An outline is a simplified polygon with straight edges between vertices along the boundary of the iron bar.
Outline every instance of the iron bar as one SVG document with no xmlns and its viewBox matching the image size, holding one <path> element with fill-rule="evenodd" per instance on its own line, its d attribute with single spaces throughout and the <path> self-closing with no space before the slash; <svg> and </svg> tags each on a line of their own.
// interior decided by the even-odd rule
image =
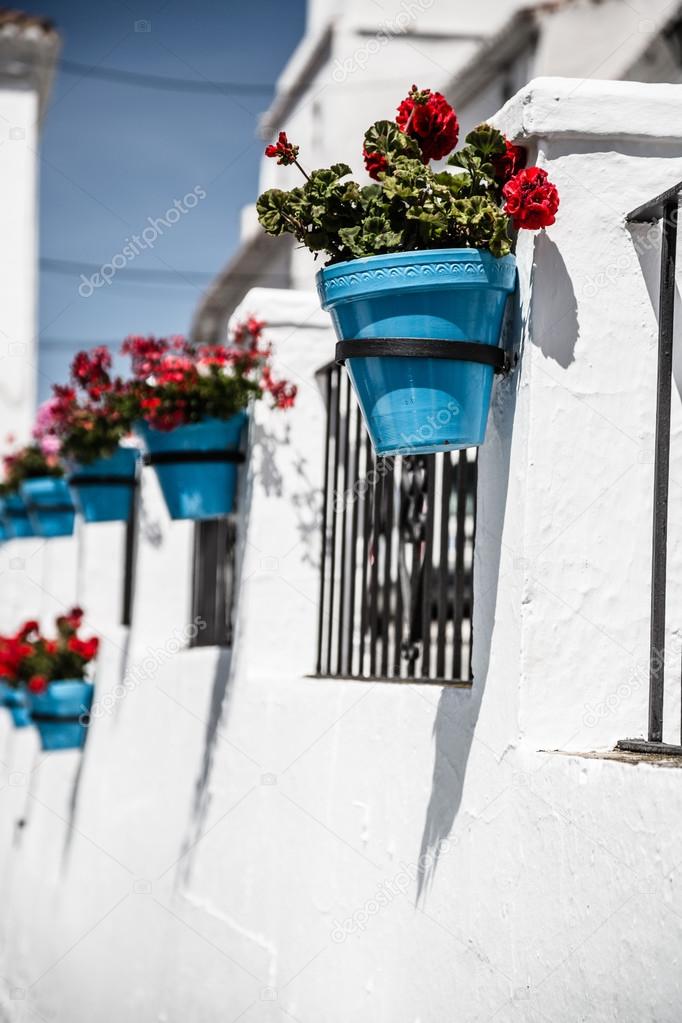
<svg viewBox="0 0 682 1023">
<path fill-rule="evenodd" d="M 671 405 L 674 305 L 675 301 L 676 219 L 677 199 L 665 203 L 661 245 L 661 275 L 660 280 L 656 425 L 655 440 L 653 533 L 652 542 L 652 577 L 650 648 L 650 680 L 648 737 L 650 742 L 662 742 L 665 660 L 665 644 L 667 544 Z"/>
<path fill-rule="evenodd" d="M 335 382 L 334 393 L 334 465 L 332 475 L 331 536 L 328 615 L 327 644 L 327 673 L 331 674 L 332 645 L 334 610 L 336 595 L 336 574 L 337 516 L 334 510 L 334 505 L 338 490 L 340 416 L 341 400 L 340 390 L 341 376 L 340 368 L 336 367 L 334 371 Z"/>
<path fill-rule="evenodd" d="M 322 510 L 320 564 L 320 610 L 318 622 L 317 659 L 316 667 L 317 673 L 321 673 L 322 667 L 322 656 L 324 625 L 327 538 L 327 515 L 329 504 L 329 465 L 330 455 L 331 421 L 332 373 L 330 370 L 326 375 L 326 387 L 325 391 L 326 403 L 326 423 L 324 457 L 323 505 Z"/>
<path fill-rule="evenodd" d="M 342 504 L 341 539 L 341 580 L 345 578 L 346 570 L 348 519 L 349 450 L 350 446 L 351 398 L 351 388 L 347 377 L 345 377 L 345 409 L 342 426 L 343 446 L 343 488 L 337 491 L 334 510 L 334 514 L 338 514 L 339 500 Z M 339 601 L 337 661 L 337 674 L 345 674 L 348 670 L 344 662 L 344 619 L 346 604 L 346 594 L 342 586 Z"/>
<path fill-rule="evenodd" d="M 349 623 L 347 633 L 347 656 L 348 674 L 353 674 L 353 662 L 355 631 L 355 605 L 359 507 L 359 471 L 362 430 L 361 412 L 358 405 L 355 416 L 354 449 L 352 485 L 351 551 L 349 569 Z"/>
</svg>

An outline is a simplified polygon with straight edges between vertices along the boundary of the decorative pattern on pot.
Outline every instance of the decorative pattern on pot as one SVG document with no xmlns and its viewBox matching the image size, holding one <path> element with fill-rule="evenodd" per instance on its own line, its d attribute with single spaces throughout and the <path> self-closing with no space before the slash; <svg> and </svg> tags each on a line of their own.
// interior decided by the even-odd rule
<svg viewBox="0 0 682 1023">
<path fill-rule="evenodd" d="M 97 459 L 87 464 L 75 464 L 69 477 L 69 485 L 76 504 L 84 519 L 87 523 L 118 521 L 128 521 L 133 507 L 139 457 L 138 451 L 134 448 L 119 447 L 111 456 Z"/>
<path fill-rule="evenodd" d="M 504 366 L 504 356 L 498 347 L 507 296 L 515 290 L 516 276 L 515 258 L 511 255 L 496 259 L 489 252 L 471 249 L 395 253 L 333 265 L 317 273 L 317 285 L 322 307 L 330 312 L 338 339 L 337 358 L 345 362 L 377 455 L 429 453 L 483 444 L 495 369 Z"/>
<path fill-rule="evenodd" d="M 39 731 L 42 750 L 82 749 L 85 742 L 95 686 L 83 679 L 53 680 L 42 693 L 28 692 L 28 701 L 31 718 Z"/>
<path fill-rule="evenodd" d="M 20 492 L 28 511 L 30 520 L 37 535 L 47 538 L 72 535 L 74 526 L 75 510 L 66 480 L 62 477 L 52 476 L 25 479 L 20 486 Z"/>
<path fill-rule="evenodd" d="M 27 508 L 20 494 L 15 493 L 6 495 L 2 500 L 2 517 L 7 533 L 8 538 L 14 538 L 31 537 L 37 535 L 30 520 Z"/>
<path fill-rule="evenodd" d="M 12 720 L 15 727 L 22 728 L 32 724 L 31 718 L 27 703 L 27 695 L 25 689 L 14 687 L 4 681 L 0 681 L 0 705 L 9 711 Z"/>
<path fill-rule="evenodd" d="M 198 423 L 192 423 L 164 431 L 152 428 L 143 420 L 135 424 L 135 430 L 144 442 L 147 451 L 146 462 L 154 467 L 171 518 L 199 520 L 221 517 L 232 513 L 234 509 L 239 465 L 246 459 L 242 449 L 248 415 L 244 412 L 240 412 L 226 420 L 208 418 Z"/>
</svg>

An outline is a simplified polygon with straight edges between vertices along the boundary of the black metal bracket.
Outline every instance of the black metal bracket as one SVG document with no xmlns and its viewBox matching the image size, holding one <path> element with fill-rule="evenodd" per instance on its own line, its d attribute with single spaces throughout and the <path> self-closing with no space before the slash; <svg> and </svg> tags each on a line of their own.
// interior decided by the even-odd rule
<svg viewBox="0 0 682 1023">
<path fill-rule="evenodd" d="M 85 713 L 78 715 L 62 715 L 43 712 L 37 712 L 33 711 L 30 716 L 34 721 L 49 723 L 78 723 L 85 724 L 89 723 L 89 713 Z"/>
<path fill-rule="evenodd" d="M 144 455 L 144 465 L 156 465 L 190 463 L 209 463 L 230 462 L 240 464 L 245 462 L 245 456 L 243 452 L 226 450 L 204 451 L 186 451 L 156 452 Z"/>
<path fill-rule="evenodd" d="M 34 502 L 25 502 L 24 503 L 26 510 L 30 513 L 66 513 L 75 511 L 74 505 L 62 502 L 53 504 L 38 504 Z"/>
<path fill-rule="evenodd" d="M 134 487 L 138 485 L 137 478 L 126 476 L 126 477 L 107 474 L 93 474 L 89 475 L 74 475 L 70 477 L 68 481 L 70 485 L 81 487 L 96 485 L 113 485 Z"/>
<path fill-rule="evenodd" d="M 451 361 L 475 362 L 493 367 L 495 373 L 506 374 L 510 372 L 515 362 L 506 350 L 496 346 L 484 344 L 475 341 L 434 339 L 396 338 L 384 339 L 355 339 L 340 341 L 336 344 L 335 360 L 337 364 L 343 364 L 347 358 L 362 357 L 400 357 L 441 359 Z"/>
<path fill-rule="evenodd" d="M 653 742 L 642 739 L 626 739 L 624 740 L 619 740 L 616 746 L 617 750 L 622 751 L 663 756 L 677 756 L 682 757 L 682 746 L 674 745 L 661 742 Z"/>
</svg>

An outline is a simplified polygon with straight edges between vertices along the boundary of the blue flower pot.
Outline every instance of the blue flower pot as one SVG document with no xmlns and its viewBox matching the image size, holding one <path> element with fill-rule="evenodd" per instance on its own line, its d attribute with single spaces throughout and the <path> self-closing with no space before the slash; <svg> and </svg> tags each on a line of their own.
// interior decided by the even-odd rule
<svg viewBox="0 0 682 1023">
<path fill-rule="evenodd" d="M 10 537 L 9 530 L 4 518 L 4 502 L 0 498 L 0 544 Z"/>
<path fill-rule="evenodd" d="M 329 311 L 339 341 L 383 339 L 427 339 L 474 342 L 489 346 L 498 346 L 507 296 L 516 289 L 516 263 L 513 255 L 498 259 L 479 249 L 443 249 L 396 253 L 354 260 L 325 268 L 317 274 L 317 287 L 322 307 Z M 494 373 L 492 365 L 444 358 L 347 355 L 346 365 L 377 455 L 430 453 L 479 445 L 484 441 Z"/>
<path fill-rule="evenodd" d="M 86 465 L 76 464 L 69 478 L 69 485 L 75 502 L 85 521 L 89 523 L 97 522 L 128 521 L 133 505 L 137 466 L 139 453 L 136 449 L 119 447 L 111 456 L 98 459 Z"/>
<path fill-rule="evenodd" d="M 47 476 L 28 479 L 21 484 L 20 490 L 36 535 L 47 538 L 72 535 L 74 526 L 75 511 L 66 480 L 62 477 Z"/>
<path fill-rule="evenodd" d="M 28 703 L 31 717 L 39 732 L 42 750 L 81 749 L 85 743 L 90 709 L 93 701 L 94 685 L 84 680 L 56 680 L 50 683 L 44 693 L 36 694 L 28 693 Z"/>
<path fill-rule="evenodd" d="M 36 535 L 29 517 L 28 511 L 20 494 L 15 493 L 5 496 L 2 500 L 2 519 L 8 538 L 32 537 Z"/>
<path fill-rule="evenodd" d="M 14 726 L 18 728 L 23 728 L 33 723 L 28 709 L 26 691 L 24 688 L 16 688 L 3 681 L 0 681 L 0 705 L 8 710 L 11 716 Z"/>
<path fill-rule="evenodd" d="M 248 417 L 244 411 L 226 420 L 212 418 L 164 432 L 151 428 L 144 422 L 136 423 L 135 428 L 144 441 L 148 453 L 146 461 L 154 466 L 171 518 L 199 520 L 221 517 L 230 514 L 234 508 L 239 463 L 245 459 L 240 451 Z"/>
</svg>

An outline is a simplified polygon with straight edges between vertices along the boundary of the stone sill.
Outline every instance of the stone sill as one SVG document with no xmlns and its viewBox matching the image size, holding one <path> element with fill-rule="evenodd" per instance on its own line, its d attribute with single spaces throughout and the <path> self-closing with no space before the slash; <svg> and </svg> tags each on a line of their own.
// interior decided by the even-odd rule
<svg viewBox="0 0 682 1023">
<path fill-rule="evenodd" d="M 577 757 L 585 759 L 612 761 L 633 765 L 644 764 L 663 767 L 682 769 L 682 756 L 662 753 L 635 752 L 617 749 L 603 751 L 584 751 L 542 750 L 538 752 L 568 757 Z"/>
<path fill-rule="evenodd" d="M 376 676 L 363 676 L 331 675 L 311 673 L 306 675 L 305 678 L 318 680 L 357 683 L 378 683 L 400 685 L 422 685 L 435 686 L 443 688 L 472 689 L 473 685 L 472 681 L 462 681 L 425 678 L 391 678 Z"/>
</svg>

